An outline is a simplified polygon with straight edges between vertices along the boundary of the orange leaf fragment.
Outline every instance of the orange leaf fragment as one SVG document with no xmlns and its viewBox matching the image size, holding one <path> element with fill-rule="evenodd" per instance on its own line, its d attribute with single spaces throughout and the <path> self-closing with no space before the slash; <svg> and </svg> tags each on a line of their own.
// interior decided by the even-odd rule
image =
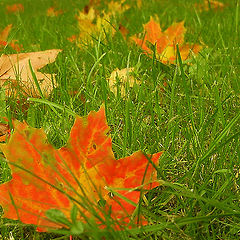
<svg viewBox="0 0 240 240">
<path fill-rule="evenodd" d="M 8 26 L 4 28 L 0 34 L 0 50 L 4 48 L 5 46 L 9 44 L 12 48 L 18 52 L 21 51 L 22 47 L 22 46 L 17 43 L 17 40 L 13 40 L 8 43 L 7 40 L 10 32 L 12 28 L 12 24 L 9 24 Z"/>
<path fill-rule="evenodd" d="M 19 3 L 20 4 L 14 4 L 6 6 L 6 9 L 8 13 L 12 13 L 23 12 L 24 10 L 24 6 L 23 5 Z"/>
<path fill-rule="evenodd" d="M 181 56 L 184 61 L 190 56 L 190 50 L 196 54 L 200 51 L 202 47 L 197 44 L 184 44 L 184 37 L 186 30 L 184 26 L 184 22 L 174 23 L 167 29 L 163 33 L 159 23 L 157 22 L 151 17 L 150 21 L 144 25 L 145 35 L 143 39 L 140 39 L 134 36 L 132 38 L 133 41 L 144 50 L 145 54 L 152 56 L 152 50 L 149 45 L 156 46 L 156 56 L 158 60 L 165 64 L 170 64 L 168 63 L 174 64 L 176 60 L 176 46 L 178 43 Z"/>
<path fill-rule="evenodd" d="M 1 150 L 10 164 L 12 172 L 12 180 L 4 184 L 0 185 L 0 203 L 4 210 L 4 217 L 13 219 L 17 219 L 27 224 L 36 224 L 39 231 L 45 231 L 49 228 L 59 228 L 65 226 L 50 221 L 45 217 L 45 212 L 50 209 L 56 209 L 61 210 L 70 220 L 70 212 L 74 202 L 85 216 L 89 217 L 93 217 L 91 213 L 93 209 L 103 218 L 107 215 L 112 217 L 118 223 L 126 225 L 130 220 L 131 215 L 136 207 L 118 196 L 110 196 L 107 189 L 110 188 L 137 204 L 140 196 L 140 190 L 146 190 L 151 188 L 157 186 L 155 169 L 143 153 L 139 151 L 127 157 L 116 160 L 112 151 L 112 143 L 111 138 L 108 134 L 109 128 L 106 122 L 105 110 L 102 106 L 98 112 L 91 111 L 87 117 L 76 117 L 75 122 L 71 130 L 69 139 L 67 145 L 59 149 L 55 149 L 52 145 L 48 143 L 46 135 L 42 129 L 36 129 L 29 126 L 25 123 L 15 122 L 15 128 L 14 132 L 7 143 L 0 145 Z M 156 164 L 159 158 L 162 153 L 160 152 L 148 157 Z M 98 202 L 103 199 L 106 203 L 104 207 L 100 208 Z M 104 228 L 104 223 L 98 219 L 100 226 Z M 79 220 L 85 221 L 80 215 Z"/>
<path fill-rule="evenodd" d="M 60 15 L 64 13 L 63 12 L 62 10 L 57 10 L 53 7 L 51 7 L 47 9 L 47 16 L 51 17 L 55 17 Z"/>
</svg>

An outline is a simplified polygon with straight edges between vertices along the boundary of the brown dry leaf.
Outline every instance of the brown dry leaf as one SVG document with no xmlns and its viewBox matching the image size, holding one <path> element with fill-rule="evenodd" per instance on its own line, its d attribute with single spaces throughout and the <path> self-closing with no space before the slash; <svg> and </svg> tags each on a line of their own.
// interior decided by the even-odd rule
<svg viewBox="0 0 240 240">
<path fill-rule="evenodd" d="M 116 95 L 117 95 L 118 83 L 119 85 L 120 93 L 122 97 L 125 96 L 126 91 L 125 93 L 126 84 L 128 84 L 130 88 L 134 86 L 134 84 L 140 84 L 140 81 L 136 80 L 131 74 L 133 71 L 134 73 L 134 68 L 126 68 L 119 70 L 118 68 L 112 72 L 109 79 L 109 87 L 112 92 Z"/>
<path fill-rule="evenodd" d="M 19 86 L 24 91 L 26 95 L 39 96 L 39 93 L 34 82 L 29 65 L 29 60 L 30 60 L 32 67 L 39 82 L 39 85 L 42 91 L 45 96 L 49 95 L 53 88 L 51 79 L 54 78 L 54 74 L 44 74 L 37 71 L 46 65 L 50 63 L 54 62 L 58 54 L 58 53 L 62 51 L 61 49 L 53 49 L 49 50 L 36 52 L 23 53 L 8 55 L 2 55 L 0 58 L 0 86 L 2 86 L 7 80 L 8 86 L 15 86 L 13 87 Z"/>
<path fill-rule="evenodd" d="M 6 139 L 9 133 L 10 129 L 10 128 L 8 124 L 0 123 L 0 142 L 2 142 L 6 141 Z"/>
<path fill-rule="evenodd" d="M 194 4 L 195 8 L 197 8 L 200 12 L 204 11 L 208 11 L 212 9 L 215 10 L 222 10 L 225 6 L 226 5 L 221 2 L 212 0 L 207 0 L 203 1 L 203 3 L 198 3 L 200 4 L 196 3 Z"/>
</svg>

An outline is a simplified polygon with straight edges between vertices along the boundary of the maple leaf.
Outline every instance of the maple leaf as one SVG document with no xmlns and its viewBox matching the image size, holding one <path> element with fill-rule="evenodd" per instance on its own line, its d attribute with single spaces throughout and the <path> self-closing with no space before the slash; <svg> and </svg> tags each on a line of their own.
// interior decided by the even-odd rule
<svg viewBox="0 0 240 240">
<path fill-rule="evenodd" d="M 4 47 L 8 45 L 9 44 L 12 48 L 18 52 L 22 49 L 22 45 L 21 47 L 18 43 L 17 45 L 17 40 L 11 40 L 8 44 L 7 40 L 10 32 L 12 28 L 12 24 L 9 24 L 8 26 L 4 28 L 0 34 L 0 50 Z"/>
<path fill-rule="evenodd" d="M 24 6 L 23 5 L 19 3 L 20 4 L 14 4 L 6 6 L 6 9 L 8 13 L 14 13 L 23 12 L 24 10 Z"/>
<path fill-rule="evenodd" d="M 30 95 L 39 96 L 39 93 L 36 88 L 29 65 L 30 60 L 32 68 L 35 72 L 36 77 L 39 82 L 39 85 L 42 91 L 46 95 L 50 93 L 53 87 L 52 84 L 51 75 L 42 73 L 37 71 L 46 65 L 53 62 L 56 58 L 59 52 L 63 51 L 59 49 L 53 49 L 44 51 L 36 52 L 32 52 L 15 54 L 7 55 L 2 55 L 0 58 L 0 87 L 7 81 L 14 86 L 20 86 L 24 90 L 26 94 Z"/>
<path fill-rule="evenodd" d="M 119 70 L 117 67 L 111 74 L 109 78 L 109 87 L 114 94 L 117 95 L 117 85 L 119 84 L 120 93 L 122 97 L 125 96 L 125 89 L 127 82 L 129 86 L 129 87 L 133 87 L 135 83 L 136 84 L 140 84 L 140 82 L 134 78 L 131 74 L 134 70 L 134 68 L 126 68 Z"/>
<path fill-rule="evenodd" d="M 215 10 L 222 10 L 225 6 L 226 5 L 218 1 L 210 0 L 206 0 L 204 1 L 202 2 L 204 3 L 196 3 L 194 4 L 195 8 L 199 10 L 200 12 L 204 11 L 208 11 L 212 9 Z"/>
<path fill-rule="evenodd" d="M 83 10 L 84 11 L 79 11 L 78 16 L 77 14 L 76 18 L 78 22 L 78 26 L 80 31 L 80 33 L 76 38 L 77 45 L 81 48 L 85 46 L 86 43 L 93 43 L 93 39 L 104 29 L 108 32 L 110 32 L 114 33 L 115 31 L 109 23 L 111 15 L 104 12 L 102 12 L 101 16 L 97 14 L 96 13 L 95 9 L 92 7 L 88 7 Z M 76 39 L 71 38 L 69 40 L 73 41 Z"/>
<path fill-rule="evenodd" d="M 109 128 L 106 122 L 105 110 L 102 106 L 98 112 L 91 111 L 87 117 L 76 117 L 75 122 L 71 130 L 69 139 L 67 145 L 59 149 L 55 149 L 51 144 L 47 143 L 47 137 L 43 130 L 30 127 L 26 123 L 14 122 L 14 132 L 7 143 L 0 144 L 0 148 L 10 164 L 12 173 L 12 180 L 4 184 L 0 185 L 0 203 L 4 210 L 4 217 L 13 219 L 17 219 L 27 224 L 34 224 L 38 226 L 38 231 L 45 231 L 51 227 L 60 229 L 63 225 L 52 222 L 45 215 L 49 209 L 57 209 L 63 212 L 66 217 L 70 219 L 70 213 L 73 203 L 77 205 L 83 215 L 77 218 L 84 221 L 84 216 L 88 218 L 93 217 L 91 213 L 93 210 L 103 217 L 109 214 L 119 225 L 128 223 L 135 208 L 134 204 L 138 203 L 141 191 L 149 189 L 158 185 L 156 181 L 156 171 L 145 155 L 139 151 L 134 153 L 130 156 L 116 160 L 112 151 L 112 143 L 111 138 L 108 133 Z M 153 163 L 157 164 L 162 151 L 149 157 Z M 101 209 L 99 205 L 100 200 L 105 201 L 105 205 Z M 108 189 L 113 190 L 116 195 L 110 196 Z M 97 221 L 102 228 L 105 222 L 99 222 L 99 217 Z M 133 205 L 124 199 L 125 197 L 134 203 Z M 118 195 L 121 194 L 123 198 Z"/>
<path fill-rule="evenodd" d="M 99 35 L 102 31 L 104 28 L 104 31 L 113 35 L 116 32 L 115 27 L 112 26 L 110 22 L 111 18 L 118 14 L 122 13 L 131 7 L 125 3 L 125 0 L 121 0 L 120 2 L 110 1 L 107 5 L 108 12 L 103 11 L 100 13 L 97 12 L 93 6 L 98 5 L 99 1 L 95 4 L 95 1 L 90 1 L 90 4 L 86 6 L 83 10 L 84 11 L 79 11 L 78 16 L 77 14 L 76 18 L 78 22 L 78 27 L 80 32 L 78 36 L 73 35 L 72 37 L 68 38 L 68 40 L 72 42 L 76 41 L 77 45 L 81 48 L 85 46 L 86 44 L 93 43 L 93 39 Z M 122 28 L 118 30 L 124 30 L 120 32 L 126 33 L 126 30 Z"/>
<path fill-rule="evenodd" d="M 149 45 L 156 45 L 156 56 L 158 60 L 165 64 L 170 63 L 175 63 L 176 59 L 176 46 L 178 43 L 181 56 L 184 61 L 189 57 L 191 49 L 196 55 L 201 49 L 201 46 L 197 44 L 192 44 L 184 43 L 184 37 L 186 30 L 184 26 L 184 22 L 174 23 L 167 29 L 163 33 L 159 23 L 157 22 L 151 17 L 150 21 L 144 25 L 145 35 L 143 39 L 140 39 L 134 36 L 132 38 L 133 41 L 143 49 L 146 55 L 152 56 L 152 51 Z"/>
<path fill-rule="evenodd" d="M 125 5 L 125 0 L 121 0 L 120 2 L 112 1 L 108 3 L 108 13 L 109 11 L 112 15 L 121 14 L 130 8 L 130 6 L 126 4 Z"/>
</svg>

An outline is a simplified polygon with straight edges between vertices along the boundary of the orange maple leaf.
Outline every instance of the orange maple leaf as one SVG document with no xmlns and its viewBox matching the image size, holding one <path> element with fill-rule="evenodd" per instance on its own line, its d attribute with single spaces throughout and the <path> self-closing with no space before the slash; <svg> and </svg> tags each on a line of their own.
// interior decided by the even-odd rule
<svg viewBox="0 0 240 240">
<path fill-rule="evenodd" d="M 15 122 L 15 129 L 7 144 L 0 144 L 0 148 L 3 152 L 11 167 L 12 173 L 12 180 L 4 184 L 0 185 L 0 205 L 2 205 L 4 210 L 4 217 L 14 219 L 18 219 L 24 223 L 29 224 L 36 224 L 39 231 L 45 231 L 51 227 L 60 229 L 63 225 L 52 222 L 45 215 L 46 211 L 50 209 L 56 209 L 61 210 L 70 220 L 70 212 L 74 202 L 77 206 L 82 214 L 78 219 L 82 220 L 92 216 L 91 212 L 95 211 L 103 218 L 108 215 L 120 226 L 130 222 L 130 217 L 135 208 L 134 204 L 138 203 L 141 190 L 147 190 L 158 185 L 156 181 L 156 172 L 149 159 L 156 164 L 162 152 L 154 154 L 148 158 L 140 151 L 136 152 L 130 156 L 116 160 L 112 151 L 112 143 L 111 138 L 108 134 L 109 128 L 106 122 L 105 114 L 105 110 L 102 106 L 98 112 L 91 111 L 87 117 L 76 117 L 75 122 L 71 130 L 69 139 L 67 145 L 59 149 L 55 149 L 51 144 L 47 143 L 47 139 L 46 135 L 42 129 L 36 129 L 29 126 L 25 123 Z M 99 200 L 103 200 L 105 204 L 101 209 L 99 206 Z M 105 222 L 98 219 L 98 224 L 103 228 Z M 110 196 L 109 189 L 113 189 L 117 194 Z M 133 205 L 125 201 L 124 197 L 132 201 Z M 120 193 L 124 198 L 119 197 Z"/>
<path fill-rule="evenodd" d="M 134 36 L 132 38 L 133 41 L 143 49 L 146 55 L 152 56 L 152 51 L 148 44 L 156 45 L 156 56 L 158 60 L 165 64 L 170 63 L 175 63 L 176 59 L 176 46 L 178 43 L 181 56 L 184 61 L 190 56 L 190 49 L 196 54 L 201 50 L 201 46 L 197 44 L 184 44 L 184 37 L 186 30 L 184 26 L 184 22 L 174 23 L 167 29 L 163 33 L 159 23 L 157 22 L 151 17 L 150 21 L 144 25 L 145 35 L 143 39 L 140 39 Z"/>
</svg>

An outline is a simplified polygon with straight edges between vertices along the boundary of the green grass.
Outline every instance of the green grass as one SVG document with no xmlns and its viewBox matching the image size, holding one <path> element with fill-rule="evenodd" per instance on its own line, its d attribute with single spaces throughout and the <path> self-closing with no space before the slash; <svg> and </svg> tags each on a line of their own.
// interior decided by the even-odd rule
<svg viewBox="0 0 240 240">
<path fill-rule="evenodd" d="M 240 67 L 239 8 L 236 0 L 226 1 L 227 7 L 221 11 L 198 12 L 193 10 L 188 1 L 177 0 L 161 1 L 153 0 L 143 1 L 142 10 L 134 8 L 128 10 L 121 16 L 116 16 L 112 23 L 121 23 L 133 34 L 143 31 L 142 24 L 146 23 L 151 15 L 158 14 L 163 30 L 174 22 L 185 20 L 186 42 L 203 42 L 207 47 L 198 55 L 191 59 L 190 64 L 183 64 L 179 60 L 177 65 L 166 66 L 144 55 L 139 48 L 125 41 L 118 32 L 113 36 L 106 34 L 81 50 L 66 38 L 78 33 L 77 23 L 74 16 L 78 9 L 82 9 L 88 1 L 64 0 L 60 1 L 44 0 L 35 1 L 21 0 L 26 10 L 19 14 L 6 14 L 5 6 L 13 2 L 9 0 L 3 0 L 0 4 L 1 23 L 0 30 L 12 22 L 14 27 L 10 37 L 19 40 L 26 52 L 58 48 L 64 49 L 54 63 L 44 68 L 44 71 L 57 73 L 57 81 L 58 85 L 47 99 L 28 99 L 19 91 L 19 99 L 0 94 L 0 115 L 27 121 L 31 126 L 44 128 L 47 133 L 49 142 L 58 148 L 65 144 L 74 121 L 73 112 L 82 116 L 87 114 L 92 110 L 97 110 L 105 102 L 107 119 L 113 141 L 113 150 L 116 158 L 124 157 L 140 149 L 147 153 L 164 152 L 157 167 L 161 186 L 149 192 L 146 196 L 144 208 L 139 208 L 149 221 L 150 225 L 120 232 L 112 231 L 101 232 L 96 226 L 78 239 L 99 239 L 101 233 L 108 239 L 240 239 L 240 210 L 239 183 L 240 145 Z M 1 218 L 0 223 L 0 239 L 10 239 L 11 234 L 16 239 L 68 239 L 68 237 L 51 233 L 35 233 L 34 228 Z M 135 67 L 135 76 L 142 84 L 126 90 L 126 97 L 115 96 L 108 87 L 108 79 L 112 71 L 120 68 Z M 63 15 L 52 18 L 46 17 L 46 9 L 53 5 L 65 11 Z M 2 183 L 9 178 L 9 170 L 4 162 L 1 162 L 0 175 Z M 8 46 L 3 53 L 14 53 Z"/>
</svg>

